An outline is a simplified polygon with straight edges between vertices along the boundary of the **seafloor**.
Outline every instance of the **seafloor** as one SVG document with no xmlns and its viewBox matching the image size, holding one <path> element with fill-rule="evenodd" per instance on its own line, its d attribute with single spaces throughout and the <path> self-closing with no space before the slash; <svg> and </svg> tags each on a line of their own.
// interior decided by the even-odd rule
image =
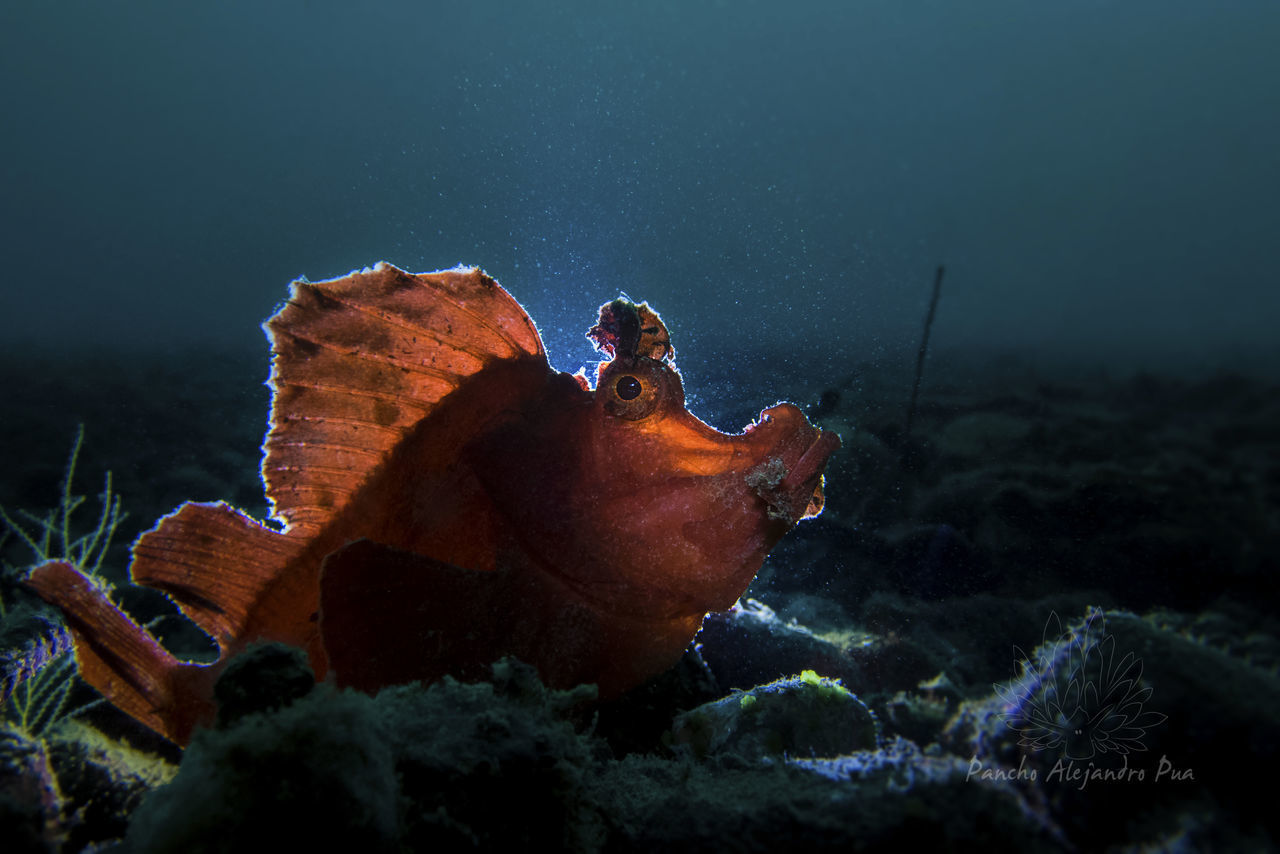
<svg viewBox="0 0 1280 854">
<path fill-rule="evenodd" d="M 800 526 L 778 547 L 737 610 L 708 617 L 699 644 L 674 671 L 615 703 L 595 705 L 581 692 L 546 692 L 518 662 L 498 663 L 493 684 L 391 688 L 375 698 L 314 686 L 289 650 L 265 648 L 236 671 L 219 729 L 201 733 L 184 755 L 104 704 L 65 716 L 94 695 L 78 684 L 58 715 L 20 719 L 16 678 L 56 652 L 56 627 L 14 583 L 30 552 L 16 536 L 4 542 L 0 684 L 15 688 L 0 729 L 0 850 L 230 851 L 319 844 L 373 851 L 491 849 L 535 844 L 589 851 L 837 849 L 1215 851 L 1275 849 L 1279 824 L 1272 776 L 1280 771 L 1278 560 L 1280 541 L 1280 394 L 1273 383 L 1237 372 L 1178 377 L 1030 364 L 1026 359 L 948 355 L 932 358 L 909 435 L 904 429 L 910 370 L 863 365 L 791 382 L 770 369 L 722 373 L 683 365 L 695 412 L 722 428 L 739 427 L 780 396 L 808 404 L 810 416 L 845 440 L 828 471 L 826 513 Z M 43 513 L 60 502 L 59 483 L 78 423 L 86 430 L 73 492 L 88 495 L 73 535 L 96 523 L 96 496 L 107 468 L 129 514 L 104 565 L 121 601 L 175 649 L 197 654 L 208 646 L 158 595 L 126 584 L 127 542 L 183 500 L 225 499 L 260 517 L 266 510 L 256 469 L 267 404 L 265 357 L 202 353 L 130 358 L 111 353 L 7 354 L 1 366 L 0 507 Z"/>
</svg>

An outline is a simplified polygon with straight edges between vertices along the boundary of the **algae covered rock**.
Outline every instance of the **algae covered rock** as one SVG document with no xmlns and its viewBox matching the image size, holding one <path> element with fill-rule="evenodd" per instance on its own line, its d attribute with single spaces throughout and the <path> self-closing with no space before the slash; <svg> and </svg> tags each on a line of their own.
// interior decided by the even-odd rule
<svg viewBox="0 0 1280 854">
<path fill-rule="evenodd" d="M 172 780 L 178 769 L 163 758 L 138 749 L 125 741 L 110 737 L 94 727 L 76 720 L 62 722 L 47 739 L 50 754 L 66 804 L 67 843 L 63 850 L 75 850 L 123 838 L 131 816 L 150 792 Z"/>
<path fill-rule="evenodd" d="M 306 655 L 302 650 L 279 643 L 262 643 L 252 645 L 231 661 L 215 683 L 214 696 L 218 706 L 218 725 L 227 726 L 249 714 L 268 711 L 285 706 L 307 695 L 314 688 L 315 678 Z"/>
<path fill-rule="evenodd" d="M 341 848 L 352 848 L 361 841 L 368 851 L 389 851 L 398 833 L 396 768 L 385 725 L 373 698 L 324 688 L 271 715 L 250 715 L 224 730 L 200 730 L 186 752 L 178 774 L 171 784 L 156 791 L 136 812 L 127 837 L 128 849 L 143 852 L 200 852 L 250 850 L 258 845 L 311 847 L 326 841 Z"/>
<path fill-rule="evenodd" d="M 594 833 L 594 818 L 581 791 L 582 770 L 592 758 L 592 743 L 557 715 L 565 706 L 593 692 L 557 692 L 544 689 L 528 669 L 511 661 L 496 664 L 495 683 L 461 684 L 448 677 L 427 687 L 412 685 L 384 690 L 375 697 L 322 685 L 286 706 L 243 716 L 223 729 L 198 731 L 172 784 L 156 791 L 137 812 L 127 838 L 129 850 L 141 852 L 195 852 L 265 850 L 278 845 L 291 849 L 393 851 L 408 849 L 545 845 L 572 850 L 584 848 L 581 838 Z M 270 669 L 280 662 L 268 656 L 263 665 Z"/>
<path fill-rule="evenodd" d="M 0 723 L 0 837 L 20 851 L 57 851 L 65 840 L 61 822 L 63 799 L 46 747 L 42 740 L 31 738 L 18 728 Z"/>
<path fill-rule="evenodd" d="M 741 601 L 728 611 L 708 614 L 699 636 L 700 654 L 722 688 L 746 690 L 766 682 L 809 670 L 814 670 L 842 680 L 848 684 L 864 684 L 866 675 L 841 645 L 819 636 L 795 620 L 784 620 L 772 608 L 760 601 L 748 598 Z"/>
<path fill-rule="evenodd" d="M 671 744 L 677 751 L 699 757 L 727 753 L 753 758 L 775 755 L 800 756 L 834 756 L 862 749 L 873 749 L 878 741 L 879 725 L 871 710 L 836 680 L 828 679 L 809 670 L 796 677 L 779 680 L 705 704 L 676 717 L 671 732 Z"/>
<path fill-rule="evenodd" d="M 1018 675 L 986 698 L 963 702 L 939 741 L 953 755 L 968 756 L 975 778 L 1021 780 L 1051 797 L 1055 815 L 1073 841 L 1090 849 L 1120 837 L 1156 846 L 1175 835 L 1196 850 L 1263 850 L 1276 832 L 1271 789 L 1258 786 L 1252 769 L 1272 767 L 1280 756 L 1280 729 L 1273 710 L 1280 705 L 1280 682 L 1272 670 L 1260 668 L 1176 630 L 1163 621 L 1123 611 L 1091 608 L 1080 618 L 1060 624 L 1052 617 L 1041 644 L 1023 658 Z"/>
<path fill-rule="evenodd" d="M 1014 784 L 966 780 L 965 763 L 954 756 L 927 756 L 909 742 L 897 739 L 879 748 L 830 759 L 745 761 L 731 757 L 678 761 L 632 756 L 602 768 L 598 792 L 612 829 L 607 850 L 614 852 L 688 851 L 775 852 L 779 851 L 886 852 L 918 851 L 1057 852 L 1069 850 L 1039 804 L 1031 803 Z"/>
</svg>

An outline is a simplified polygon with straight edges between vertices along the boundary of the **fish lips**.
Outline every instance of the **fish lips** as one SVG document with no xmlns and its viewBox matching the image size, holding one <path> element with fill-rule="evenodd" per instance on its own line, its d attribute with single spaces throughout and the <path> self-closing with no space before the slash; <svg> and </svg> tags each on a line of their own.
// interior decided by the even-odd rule
<svg viewBox="0 0 1280 854">
<path fill-rule="evenodd" d="M 747 472 L 746 481 L 766 502 L 769 518 L 784 521 L 789 525 L 820 514 L 823 504 L 823 471 L 830 457 L 842 444 L 837 434 L 814 427 L 795 405 L 779 404 L 763 411 L 759 419 L 747 428 L 746 433 L 768 436 L 770 442 L 762 462 Z"/>
<path fill-rule="evenodd" d="M 838 435 L 829 431 L 819 431 L 819 435 L 792 468 L 783 482 L 781 489 L 790 496 L 792 505 L 807 497 L 807 506 L 800 519 L 814 518 L 821 513 L 825 503 L 823 471 L 829 458 L 842 445 Z"/>
</svg>

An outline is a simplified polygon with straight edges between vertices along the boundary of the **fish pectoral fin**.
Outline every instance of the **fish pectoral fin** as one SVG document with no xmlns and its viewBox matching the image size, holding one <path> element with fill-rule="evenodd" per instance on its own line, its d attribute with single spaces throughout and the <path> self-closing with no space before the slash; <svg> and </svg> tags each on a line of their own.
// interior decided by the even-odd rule
<svg viewBox="0 0 1280 854">
<path fill-rule="evenodd" d="M 384 686 L 437 679 L 446 674 L 465 679 L 485 678 L 492 663 L 504 653 L 502 622 L 509 617 L 507 573 L 469 570 L 429 557 L 360 539 L 330 554 L 322 564 L 319 625 L 322 642 L 339 685 L 372 692 Z"/>
</svg>

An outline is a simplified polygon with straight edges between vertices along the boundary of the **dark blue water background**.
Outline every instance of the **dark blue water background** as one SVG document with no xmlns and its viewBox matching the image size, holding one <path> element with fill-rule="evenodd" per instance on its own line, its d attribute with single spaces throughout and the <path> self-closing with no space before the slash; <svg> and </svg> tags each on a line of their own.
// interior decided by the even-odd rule
<svg viewBox="0 0 1280 854">
<path fill-rule="evenodd" d="M 21 344 L 72 342 L 116 350 L 204 343 L 260 349 L 258 326 L 297 275 L 323 279 L 384 259 L 417 272 L 465 263 L 483 266 L 522 301 L 543 330 L 554 364 L 572 371 L 592 355 L 582 336 L 597 305 L 621 291 L 654 304 L 667 319 L 687 371 L 711 354 L 756 349 L 776 357 L 752 368 L 835 376 L 851 358 L 912 358 L 935 264 L 948 263 L 948 285 L 933 338 L 937 347 L 1053 355 L 1172 370 L 1270 363 L 1280 309 L 1273 245 L 1280 228 L 1280 116 L 1274 87 L 1280 76 L 1280 6 L 1270 2 L 1074 2 L 857 0 L 853 2 L 286 2 L 6 3 L 0 13 L 0 260 L 0 340 Z"/>
</svg>

